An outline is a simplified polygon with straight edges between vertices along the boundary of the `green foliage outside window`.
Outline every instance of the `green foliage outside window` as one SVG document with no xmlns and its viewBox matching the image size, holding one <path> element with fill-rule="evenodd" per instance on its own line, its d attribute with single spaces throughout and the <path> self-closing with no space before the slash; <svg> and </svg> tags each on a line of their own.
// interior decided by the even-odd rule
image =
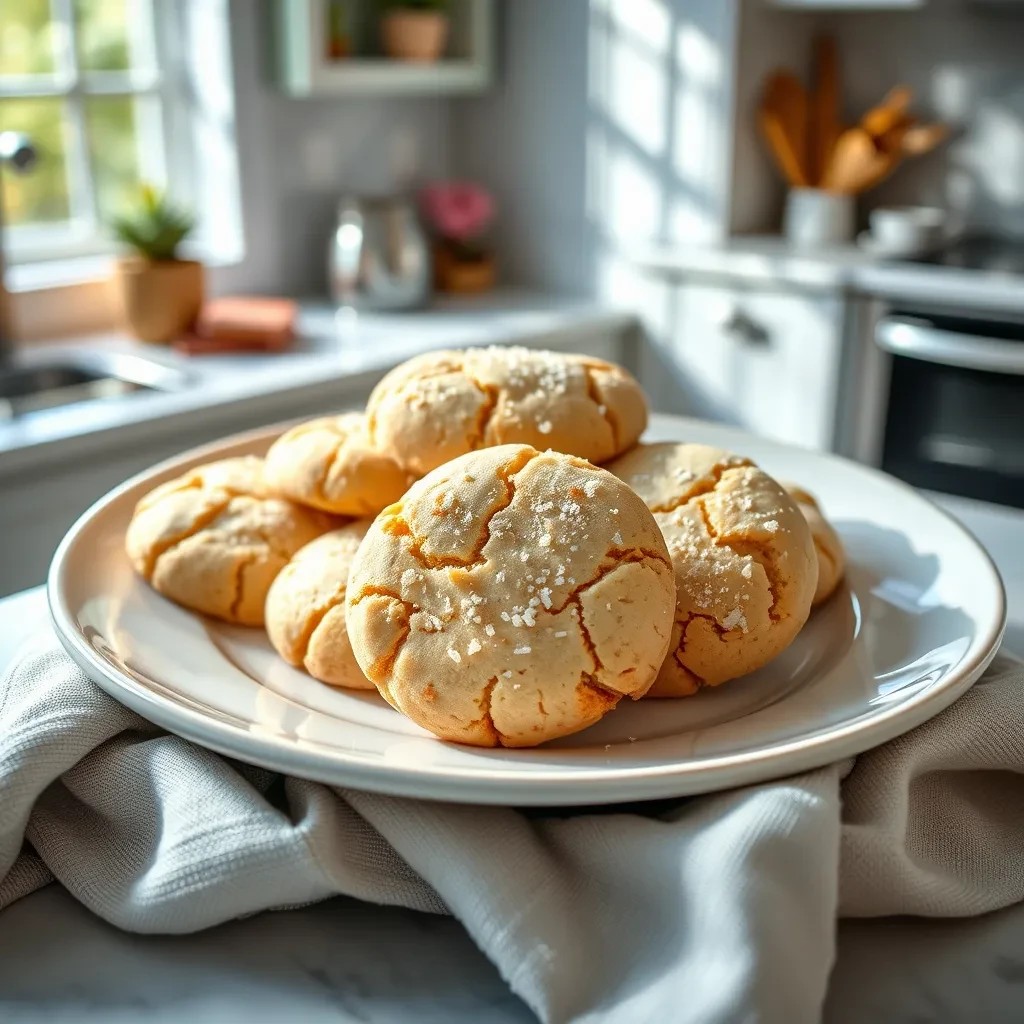
<svg viewBox="0 0 1024 1024">
<path fill-rule="evenodd" d="M 86 161 L 94 206 L 99 222 L 108 222 L 136 193 L 141 173 L 138 160 L 139 115 L 158 116 L 155 99 L 128 95 L 88 96 L 81 100 L 83 137 L 76 147 L 76 128 L 67 97 L 0 98 L 0 130 L 15 130 L 28 135 L 36 147 L 40 158 L 30 174 L 21 176 L 6 172 L 2 178 L 3 216 L 9 226 L 63 223 L 82 212 L 81 198 L 88 186 L 82 165 Z M 33 75 L 37 82 L 52 83 L 62 67 L 63 26 L 53 25 L 49 0 L 0 0 L 0 95 L 7 79 L 31 90 Z M 134 35 L 142 5 L 136 0 L 75 0 L 75 58 L 87 92 L 90 75 L 131 71 L 141 59 Z"/>
</svg>

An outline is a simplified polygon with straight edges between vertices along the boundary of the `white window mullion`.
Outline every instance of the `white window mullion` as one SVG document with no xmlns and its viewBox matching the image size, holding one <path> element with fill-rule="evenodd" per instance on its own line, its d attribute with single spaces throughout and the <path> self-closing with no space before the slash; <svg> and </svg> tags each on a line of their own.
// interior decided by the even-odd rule
<svg viewBox="0 0 1024 1024">
<path fill-rule="evenodd" d="M 163 139 L 172 143 L 163 150 L 164 161 L 160 169 L 162 173 L 161 181 L 177 201 L 191 207 L 195 205 L 193 185 L 195 171 L 193 165 L 194 154 L 190 139 L 192 132 L 190 114 L 193 106 L 186 64 L 181 51 L 181 42 L 184 37 L 184 5 L 176 2 L 164 2 L 151 5 L 151 13 L 156 61 L 161 70 L 162 96 L 160 125 Z"/>
<path fill-rule="evenodd" d="M 91 235 L 96 232 L 98 222 L 92 172 L 89 154 L 84 101 L 75 32 L 75 14 L 73 0 L 51 0 L 51 15 L 54 25 L 60 25 L 63 41 L 60 57 L 62 75 L 67 77 L 69 88 L 65 98 L 67 119 L 65 139 L 70 210 L 73 234 Z"/>
<path fill-rule="evenodd" d="M 95 194 L 92 169 L 89 155 L 84 96 L 77 90 L 67 94 L 67 155 L 71 217 L 77 232 L 93 233 L 98 225 Z"/>
<path fill-rule="evenodd" d="M 165 104 L 161 103 L 159 96 L 135 95 L 134 116 L 137 164 L 141 180 L 162 187 L 166 186 L 168 178 L 166 144 L 167 132 L 165 128 Z"/>
<path fill-rule="evenodd" d="M 0 99 L 44 98 L 61 104 L 63 127 L 63 162 L 68 204 L 66 221 L 7 226 L 4 238 L 14 262 L 29 262 L 111 252 L 111 239 L 100 222 L 101 206 L 97 186 L 103 183 L 108 153 L 99 152 L 99 163 L 91 158 L 89 127 L 97 105 L 121 97 L 133 107 L 135 169 L 141 179 L 167 188 L 177 201 L 197 212 L 200 228 L 189 244 L 201 252 L 206 246 L 220 258 L 241 258 L 242 231 L 238 201 L 238 169 L 234 138 L 234 100 L 231 89 L 229 3 L 234 0 L 129 0 L 128 43 L 132 59 L 122 70 L 90 70 L 84 66 L 77 0 L 48 0 L 55 37 L 54 74 L 0 77 Z M 93 142 L 102 146 L 106 137 L 101 133 Z"/>
</svg>

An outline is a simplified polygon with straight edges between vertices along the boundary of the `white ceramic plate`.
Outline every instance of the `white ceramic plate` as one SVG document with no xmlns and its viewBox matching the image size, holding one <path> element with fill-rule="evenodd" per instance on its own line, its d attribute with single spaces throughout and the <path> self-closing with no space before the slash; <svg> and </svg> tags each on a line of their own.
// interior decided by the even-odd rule
<svg viewBox="0 0 1024 1024">
<path fill-rule="evenodd" d="M 847 582 L 812 618 L 792 646 L 767 667 L 745 678 L 682 700 L 627 701 L 591 729 L 533 750 L 479 749 L 438 741 L 393 710 L 377 695 L 329 689 L 278 660 L 261 630 L 232 627 L 191 614 L 160 597 L 133 574 L 123 550 L 124 532 L 139 496 L 194 464 L 232 455 L 264 452 L 280 428 L 238 437 L 185 454 L 134 478 L 93 506 L 73 527 L 55 554 L 47 585 L 56 630 L 73 659 L 112 696 L 167 729 L 238 759 L 329 783 L 400 795 L 479 803 L 548 805 L 608 803 L 698 793 L 784 776 L 858 753 L 917 726 L 950 704 L 977 679 L 995 652 L 1005 623 L 1005 602 L 999 574 L 977 542 L 953 520 L 911 489 L 885 475 L 838 458 L 781 445 L 697 421 L 657 416 L 647 437 L 710 443 L 748 455 L 780 479 L 798 481 L 814 491 L 842 537 L 850 561 Z"/>
</svg>

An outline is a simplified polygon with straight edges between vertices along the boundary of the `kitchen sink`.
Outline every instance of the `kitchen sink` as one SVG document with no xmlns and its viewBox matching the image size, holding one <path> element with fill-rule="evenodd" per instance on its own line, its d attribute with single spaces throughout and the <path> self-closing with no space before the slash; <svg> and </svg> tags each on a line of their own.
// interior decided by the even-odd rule
<svg viewBox="0 0 1024 1024">
<path fill-rule="evenodd" d="M 115 399 L 137 392 L 178 390 L 187 384 L 189 374 L 146 358 L 127 354 L 90 352 L 68 356 L 28 359 L 7 364 L 0 363 L 0 420 L 8 420 L 44 410 L 99 399 Z"/>
</svg>

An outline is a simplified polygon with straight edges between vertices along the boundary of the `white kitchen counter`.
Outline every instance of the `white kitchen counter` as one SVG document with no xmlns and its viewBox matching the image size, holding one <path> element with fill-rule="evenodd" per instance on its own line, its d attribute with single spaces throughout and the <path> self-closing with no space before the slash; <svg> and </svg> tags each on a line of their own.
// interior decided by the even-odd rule
<svg viewBox="0 0 1024 1024">
<path fill-rule="evenodd" d="M 165 347 L 140 344 L 123 336 L 87 337 L 64 343 L 28 346 L 16 355 L 28 363 L 114 353 L 159 362 L 188 383 L 170 392 L 147 391 L 40 411 L 0 423 L 0 595 L 11 594 L 42 582 L 54 548 L 76 518 L 93 502 L 126 479 L 157 461 L 222 437 L 275 423 L 327 414 L 362 406 L 372 386 L 391 368 L 410 357 L 434 349 L 482 344 L 515 345 L 583 352 L 637 366 L 641 344 L 636 318 L 593 302 L 523 292 L 499 291 L 478 297 L 441 300 L 424 310 L 398 314 L 338 314 L 325 304 L 303 306 L 296 343 L 283 353 L 184 357 Z"/>
<path fill-rule="evenodd" d="M 838 291 L 923 305 L 962 305 L 971 309 L 1023 313 L 1024 309 L 1024 288 L 1020 274 L 965 269 L 880 258 L 852 244 L 811 250 L 799 250 L 779 236 L 736 236 L 717 244 L 644 248 L 632 254 L 636 264 L 670 276 L 717 278 L 771 287 Z"/>
<path fill-rule="evenodd" d="M 188 936 L 141 936 L 121 932 L 90 914 L 55 884 L 14 904 L 0 915 L 0 1020 L 14 1024 L 33 1022 L 190 1022 L 196 1024 L 363 1021 L 384 1024 L 503 1024 L 534 1019 L 454 920 L 340 898 L 302 909 L 263 914 Z M 888 919 L 842 922 L 825 1017 L 828 1024 L 860 1024 L 867 1020 L 971 1022 L 1022 1019 L 1024 909 L 1019 907 L 968 920 Z M 1024 513 L 971 501 L 934 496 L 972 531 L 989 550 L 1006 580 L 1010 621 L 1006 646 L 1024 655 Z M 48 628 L 43 589 L 38 588 L 0 602 L 0 667 L 36 631 Z"/>
<path fill-rule="evenodd" d="M 79 403 L 0 423 L 0 478 L 27 468 L 36 470 L 52 461 L 73 461 L 103 450 L 114 436 L 130 435 L 138 445 L 157 432 L 165 435 L 215 411 L 220 415 L 282 402 L 295 395 L 312 404 L 341 390 L 366 392 L 384 372 L 408 358 L 432 349 L 483 344 L 523 344 L 588 350 L 595 337 L 616 337 L 636 326 L 637 318 L 595 303 L 533 293 L 498 291 L 480 297 L 441 299 L 424 310 L 387 314 L 339 312 L 323 303 L 304 305 L 299 319 L 297 340 L 281 353 L 184 356 L 162 346 L 146 345 L 119 334 L 81 337 L 72 341 L 29 345 L 16 353 L 16 358 L 29 361 L 97 351 L 133 355 L 157 362 L 185 374 L 188 384 L 179 390 L 138 392 L 119 398 Z"/>
</svg>

